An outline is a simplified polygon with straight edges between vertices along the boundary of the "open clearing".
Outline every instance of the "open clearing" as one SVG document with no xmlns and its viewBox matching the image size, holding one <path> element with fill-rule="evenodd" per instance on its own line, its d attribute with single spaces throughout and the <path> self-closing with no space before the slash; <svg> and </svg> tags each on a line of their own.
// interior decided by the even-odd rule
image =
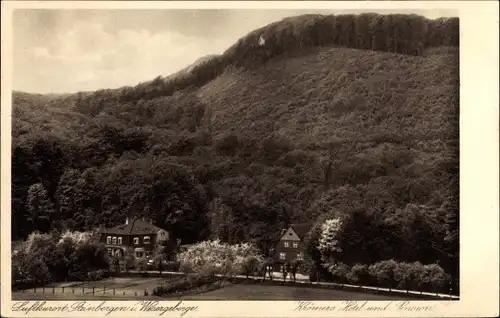
<svg viewBox="0 0 500 318">
<path fill-rule="evenodd" d="M 152 295 L 153 288 L 168 280 L 168 278 L 114 278 L 96 282 L 73 282 L 57 284 L 49 287 L 12 292 L 12 299 L 17 300 L 95 300 L 99 299 L 114 300 L 128 300 L 163 299 Z M 403 296 L 387 295 L 378 295 L 370 293 L 344 291 L 335 289 L 315 288 L 300 286 L 280 286 L 240 283 L 204 293 L 174 297 L 185 300 L 388 300 L 409 299 Z M 146 289 L 149 295 L 143 294 Z M 165 296 L 165 300 L 173 300 Z"/>
</svg>

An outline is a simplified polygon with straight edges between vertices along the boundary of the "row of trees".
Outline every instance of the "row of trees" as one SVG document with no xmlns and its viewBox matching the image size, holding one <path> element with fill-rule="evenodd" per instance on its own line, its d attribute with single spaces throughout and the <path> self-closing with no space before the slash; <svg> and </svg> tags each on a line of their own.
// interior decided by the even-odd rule
<svg viewBox="0 0 500 318">
<path fill-rule="evenodd" d="M 441 46 L 459 46 L 459 18 L 444 18 L 432 20 L 416 15 L 393 14 L 383 15 L 367 13 L 357 15 L 353 14 L 341 15 L 308 15 L 289 18 L 254 31 L 239 41 L 224 53 L 233 63 L 244 65 L 252 65 L 266 61 L 275 56 L 285 53 L 290 53 L 296 50 L 315 46 L 334 45 L 350 48 L 381 51 L 412 55 L 423 55 L 426 48 Z M 265 37 L 265 45 L 261 47 L 257 45 L 259 36 Z"/>
<path fill-rule="evenodd" d="M 361 264 L 356 264 L 352 266 L 342 263 L 332 263 L 326 266 L 330 275 L 330 279 L 335 282 L 342 284 L 351 284 L 367 286 L 376 286 L 384 288 L 435 292 L 450 293 L 451 277 L 437 264 L 430 264 L 424 265 L 419 262 L 408 263 L 391 260 L 386 260 L 369 265 Z M 458 290 L 451 290 L 453 291 L 457 294 Z M 453 285 L 453 289 L 457 287 Z"/>
</svg>

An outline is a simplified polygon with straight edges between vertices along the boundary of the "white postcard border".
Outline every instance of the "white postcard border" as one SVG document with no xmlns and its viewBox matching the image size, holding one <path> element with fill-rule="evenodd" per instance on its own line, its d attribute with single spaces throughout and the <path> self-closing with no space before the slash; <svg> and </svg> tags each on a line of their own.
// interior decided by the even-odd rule
<svg viewBox="0 0 500 318">
<path fill-rule="evenodd" d="M 2 262 L 1 279 L 1 314 L 10 317 L 47 317 L 62 316 L 89 317 L 113 316 L 136 317 L 180 316 L 180 312 L 168 311 L 161 315 L 157 312 L 133 311 L 124 312 L 116 311 L 108 315 L 104 312 L 78 311 L 59 313 L 52 311 L 15 312 L 11 310 L 15 302 L 11 301 L 10 280 L 10 203 L 11 125 L 12 33 L 12 9 L 43 8 L 131 9 L 146 8 L 154 9 L 167 8 L 288 9 L 330 8 L 335 9 L 421 9 L 432 10 L 436 8 L 459 10 L 460 24 L 460 176 L 460 272 L 460 301 L 410 301 L 408 306 L 433 306 L 433 310 L 419 310 L 409 311 L 396 309 L 401 302 L 392 302 L 385 311 L 359 311 L 349 312 L 336 310 L 298 311 L 299 301 L 183 301 L 181 306 L 198 306 L 197 310 L 186 313 L 183 317 L 337 317 L 424 317 L 444 316 L 448 317 L 487 316 L 498 316 L 499 248 L 499 186 L 498 95 L 499 91 L 498 76 L 498 6 L 495 1 L 381 1 L 289 2 L 285 1 L 273 2 L 182 2 L 144 2 L 50 1 L 2 1 L 1 76 L 2 81 L 1 126 L 1 247 Z M 314 306 L 331 306 L 342 309 L 342 301 L 314 301 Z M 130 306 L 140 302 L 136 301 L 107 301 L 105 306 Z M 57 306 L 77 303 L 74 301 L 48 301 L 44 306 Z M 389 302 L 371 301 L 369 305 L 386 306 Z M 161 302 L 161 306 L 174 306 L 178 301 Z M 97 305 L 102 301 L 88 301 L 86 305 Z"/>
</svg>

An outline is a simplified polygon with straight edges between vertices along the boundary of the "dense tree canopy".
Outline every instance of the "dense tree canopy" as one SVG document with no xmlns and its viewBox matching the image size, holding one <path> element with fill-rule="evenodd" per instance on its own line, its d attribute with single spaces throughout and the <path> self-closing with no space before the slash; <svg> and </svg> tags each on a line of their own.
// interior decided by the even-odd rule
<svg viewBox="0 0 500 318">
<path fill-rule="evenodd" d="M 458 270 L 458 50 L 441 46 L 458 47 L 458 19 L 429 20 L 418 16 L 365 14 L 336 16 L 308 15 L 286 19 L 250 33 L 220 56 L 213 56 L 178 74 L 125 88 L 56 96 L 13 93 L 12 198 L 12 234 L 14 239 L 26 238 L 33 230 L 89 230 L 99 226 L 112 226 L 122 222 L 125 216 L 150 217 L 186 244 L 213 238 L 231 244 L 251 242 L 267 257 L 282 228 L 294 222 L 316 223 L 308 238 L 309 259 L 321 267 L 321 254 L 316 248 L 322 223 L 327 219 L 338 218 L 342 220 L 338 241 L 341 251 L 334 256 L 340 262 L 352 266 L 393 259 L 400 262 L 430 264 L 438 261 L 447 272 L 456 277 Z M 261 34 L 267 40 L 264 46 L 255 45 Z"/>
</svg>

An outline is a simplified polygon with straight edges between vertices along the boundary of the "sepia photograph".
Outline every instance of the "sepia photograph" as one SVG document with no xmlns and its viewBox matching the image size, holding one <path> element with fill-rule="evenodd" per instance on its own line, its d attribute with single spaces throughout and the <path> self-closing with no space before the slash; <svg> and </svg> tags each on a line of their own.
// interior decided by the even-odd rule
<svg viewBox="0 0 500 318">
<path fill-rule="evenodd" d="M 461 298 L 460 232 L 460 98 L 460 12 L 456 9 L 341 9 L 283 9 L 232 8 L 138 8 L 130 9 L 16 8 L 11 15 L 12 48 L 10 190 L 10 291 L 18 310 L 28 312 L 45 301 L 79 301 L 83 309 L 87 301 L 136 301 L 145 312 L 167 300 L 184 307 L 191 301 L 295 301 L 303 311 L 316 310 L 312 301 L 345 301 L 348 310 L 371 310 L 369 301 L 397 301 L 401 311 L 412 311 L 412 301 L 422 301 L 418 308 L 434 301 L 458 302 Z"/>
</svg>

